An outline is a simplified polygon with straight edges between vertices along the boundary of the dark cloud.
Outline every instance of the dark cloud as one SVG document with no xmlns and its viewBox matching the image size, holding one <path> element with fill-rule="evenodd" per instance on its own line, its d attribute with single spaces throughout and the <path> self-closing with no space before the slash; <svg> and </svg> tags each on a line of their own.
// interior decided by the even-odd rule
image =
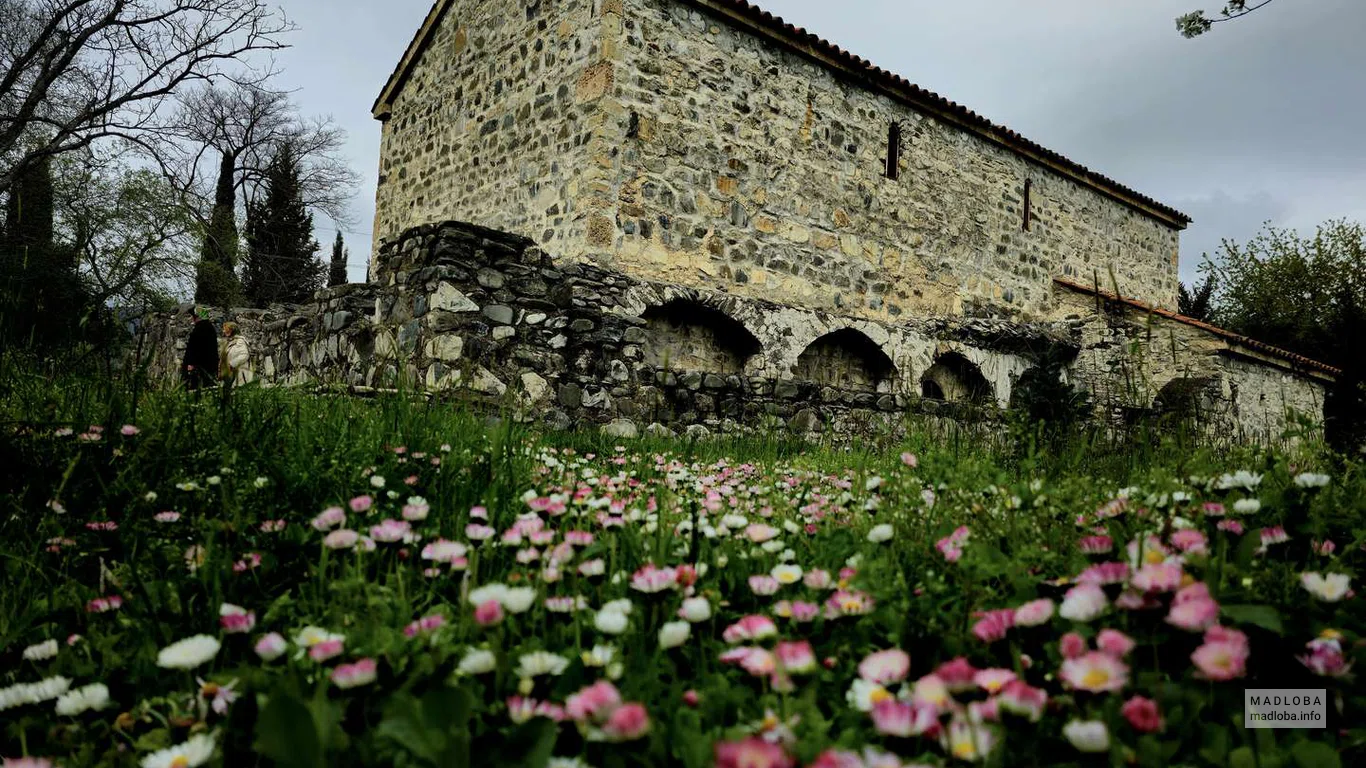
<svg viewBox="0 0 1366 768">
<path fill-rule="evenodd" d="M 1126 184 L 1187 212 L 1197 221 L 1183 237 L 1183 276 L 1191 277 L 1203 251 L 1212 251 L 1224 237 L 1245 240 L 1266 220 L 1303 230 L 1331 217 L 1366 218 L 1366 144 L 1358 137 L 1366 116 L 1362 74 L 1366 69 L 1366 5 L 1359 0 L 1281 1 L 1192 41 L 1176 33 L 1173 18 L 1197 7 L 1217 10 L 1223 0 L 1052 0 L 1026 3 L 995 0 L 868 0 L 834 3 L 824 0 L 757 0 L 764 8 Z M 284 8 L 302 28 L 293 48 L 280 56 L 286 82 L 309 112 L 331 113 L 351 132 L 351 158 L 366 180 L 355 205 L 352 278 L 360 277 L 369 245 L 378 150 L 378 125 L 369 118 L 370 105 L 429 8 L 431 0 L 283 0 Z"/>
</svg>

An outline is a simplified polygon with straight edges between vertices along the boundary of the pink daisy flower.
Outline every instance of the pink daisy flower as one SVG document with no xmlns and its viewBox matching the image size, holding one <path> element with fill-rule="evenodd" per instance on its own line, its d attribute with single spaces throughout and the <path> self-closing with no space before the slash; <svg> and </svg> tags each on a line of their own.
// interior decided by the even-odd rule
<svg viewBox="0 0 1366 768">
<path fill-rule="evenodd" d="M 766 616 L 758 615 L 750 615 L 745 617 L 723 630 L 723 639 L 730 644 L 734 644 L 744 641 L 762 639 L 777 635 L 777 628 L 773 621 Z"/>
<path fill-rule="evenodd" d="M 1039 626 L 1047 623 L 1053 616 L 1055 609 L 1054 602 L 1050 599 L 1044 598 L 1028 602 L 1015 609 L 1013 623 L 1020 626 Z"/>
<path fill-rule="evenodd" d="M 907 738 L 924 734 L 938 728 L 938 711 L 935 707 L 887 699 L 883 699 L 873 704 L 870 714 L 876 730 L 880 734 Z"/>
<path fill-rule="evenodd" d="M 1112 537 L 1102 535 L 1082 537 L 1078 542 L 1078 546 L 1081 551 L 1086 554 L 1104 554 L 1112 551 L 1114 545 Z"/>
<path fill-rule="evenodd" d="M 934 675 L 952 692 L 959 693 L 972 690 L 976 687 L 975 678 L 977 670 L 965 657 L 958 657 L 950 661 L 943 663 L 934 671 Z"/>
<path fill-rule="evenodd" d="M 1246 635 L 1239 631 L 1216 624 L 1207 629 L 1204 636 L 1204 644 L 1192 654 L 1192 660 L 1197 667 L 1197 675 L 1212 680 L 1226 680 L 1242 676 L 1250 650 Z"/>
<path fill-rule="evenodd" d="M 1060 670 L 1060 677 L 1068 687 L 1089 692 L 1118 692 L 1128 683 L 1128 667 L 1116 657 L 1104 652 L 1093 651 L 1064 661 Z"/>
<path fill-rule="evenodd" d="M 997 696 L 998 706 L 1005 711 L 1028 718 L 1032 722 L 1037 722 L 1041 719 L 1048 700 L 1046 691 L 1032 687 L 1020 680 L 1013 680 L 1005 685 L 1004 689 Z"/>
<path fill-rule="evenodd" d="M 995 642 L 1004 638 L 1009 629 L 1013 627 L 1015 611 L 1010 608 L 975 613 L 978 618 L 972 629 L 973 634 L 980 640 L 987 643 Z"/>
<path fill-rule="evenodd" d="M 884 686 L 906 679 L 910 666 L 910 657 L 906 652 L 900 649 L 889 649 L 870 654 L 861 661 L 858 667 L 859 675 L 864 680 Z"/>
<path fill-rule="evenodd" d="M 1101 652 L 1107 653 L 1117 658 L 1124 658 L 1135 648 L 1136 642 L 1126 634 L 1117 630 L 1107 628 L 1100 631 L 1097 637 L 1097 646 Z"/>
<path fill-rule="evenodd" d="M 1018 679 L 1014 671 L 1002 668 L 992 668 L 978 671 L 974 676 L 974 683 L 989 694 L 995 694 L 1001 691 L 1006 685 Z"/>
</svg>

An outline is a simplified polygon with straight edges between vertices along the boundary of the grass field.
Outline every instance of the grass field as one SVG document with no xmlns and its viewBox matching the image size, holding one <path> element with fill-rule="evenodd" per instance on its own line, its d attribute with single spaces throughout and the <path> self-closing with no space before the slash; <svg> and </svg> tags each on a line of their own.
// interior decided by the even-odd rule
<svg viewBox="0 0 1366 768">
<path fill-rule="evenodd" d="M 812 446 L 780 434 L 694 443 L 649 439 L 620 444 L 591 433 L 543 435 L 446 404 L 396 396 L 367 400 L 250 387 L 198 396 L 5 363 L 0 366 L 0 541 L 0 753 L 9 765 L 280 766 L 745 766 L 1046 765 L 1337 766 L 1366 762 L 1366 695 L 1353 677 L 1366 625 L 1356 572 L 1366 555 L 1366 477 L 1311 443 L 1268 449 L 1081 434 L 1034 449 L 1023 437 L 915 427 L 898 445 Z M 1243 728 L 1245 688 L 1325 688 L 1321 727 L 1280 731 Z"/>
</svg>

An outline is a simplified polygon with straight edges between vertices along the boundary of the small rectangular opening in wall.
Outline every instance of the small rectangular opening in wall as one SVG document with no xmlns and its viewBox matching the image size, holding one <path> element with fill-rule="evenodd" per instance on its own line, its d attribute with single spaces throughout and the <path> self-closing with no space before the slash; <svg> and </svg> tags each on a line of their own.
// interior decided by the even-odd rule
<svg viewBox="0 0 1366 768">
<path fill-rule="evenodd" d="M 1031 227 L 1032 212 L 1031 205 L 1032 179 L 1026 179 L 1023 192 L 1022 217 L 1022 231 L 1029 231 Z"/>
<path fill-rule="evenodd" d="M 638 113 L 634 111 L 632 111 L 629 116 L 628 128 L 627 133 L 627 138 L 638 138 L 640 131 L 640 117 Z"/>
<path fill-rule="evenodd" d="M 898 122 L 893 121 L 889 124 L 888 141 L 885 175 L 889 180 L 897 180 L 899 176 L 899 158 L 901 150 L 901 127 Z"/>
</svg>

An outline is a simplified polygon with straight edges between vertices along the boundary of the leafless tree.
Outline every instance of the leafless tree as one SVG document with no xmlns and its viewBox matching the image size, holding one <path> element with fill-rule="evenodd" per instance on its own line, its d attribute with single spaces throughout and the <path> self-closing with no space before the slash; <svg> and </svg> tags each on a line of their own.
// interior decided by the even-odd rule
<svg viewBox="0 0 1366 768">
<path fill-rule="evenodd" d="M 256 84 L 230 84 L 223 86 L 208 85 L 186 91 L 180 96 L 181 106 L 173 123 L 182 140 L 181 155 L 167 162 L 163 170 L 182 188 L 207 198 L 212 190 L 224 190 L 224 175 L 231 169 L 231 187 L 234 198 L 252 202 L 271 162 L 281 147 L 288 142 L 300 163 L 304 204 L 341 223 L 349 222 L 347 208 L 359 178 L 341 155 L 347 136 L 330 118 L 303 118 L 287 92 L 271 90 Z"/>
<path fill-rule="evenodd" d="M 282 147 L 289 146 L 297 159 L 301 175 L 301 196 L 306 207 L 319 211 L 340 223 L 349 223 L 347 206 L 359 179 L 340 154 L 347 136 L 329 119 L 302 119 L 289 94 L 256 84 L 229 83 L 188 89 L 179 95 L 181 106 L 172 122 L 178 141 L 171 147 L 160 147 L 158 162 L 204 225 L 204 244 L 196 286 L 196 299 L 212 303 L 227 303 L 236 289 L 232 275 L 236 272 L 239 235 L 236 222 L 239 202 L 246 208 L 258 197 L 268 168 Z"/>
<path fill-rule="evenodd" d="M 0 0 L 0 192 L 9 188 L 18 176 L 39 159 L 90 147 L 104 138 L 121 138 L 141 146 L 157 142 L 166 130 L 167 100 L 189 85 L 222 79 L 245 84 L 261 83 L 270 73 L 246 65 L 249 53 L 282 49 L 281 37 L 293 27 L 281 14 L 258 0 Z"/>
</svg>

